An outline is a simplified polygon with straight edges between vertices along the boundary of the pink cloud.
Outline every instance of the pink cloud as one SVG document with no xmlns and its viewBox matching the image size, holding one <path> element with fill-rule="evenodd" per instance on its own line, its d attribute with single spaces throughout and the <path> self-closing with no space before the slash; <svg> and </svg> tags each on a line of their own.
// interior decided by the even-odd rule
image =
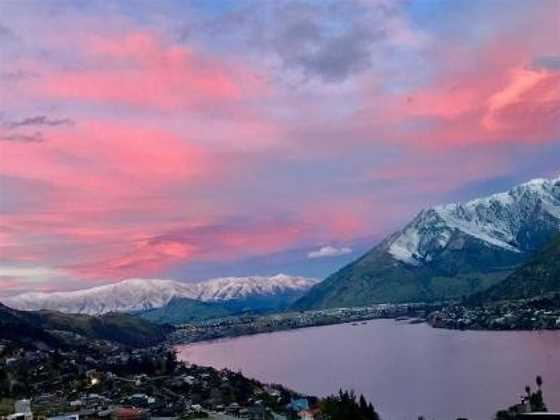
<svg viewBox="0 0 560 420">
<path fill-rule="evenodd" d="M 86 39 L 81 49 L 83 64 L 78 68 L 47 68 L 44 76 L 28 86 L 30 94 L 53 99 L 72 100 L 102 104 L 106 103 L 167 110 L 182 109 L 192 109 L 196 107 L 222 106 L 228 102 L 241 100 L 266 93 L 266 86 L 256 74 L 239 63 L 227 62 L 206 56 L 202 53 L 186 46 L 168 44 L 154 33 L 148 32 L 134 32 L 123 36 L 99 37 Z"/>
<path fill-rule="evenodd" d="M 503 89 L 498 91 L 487 100 L 487 110 L 482 122 L 484 127 L 491 132 L 505 133 L 511 135 L 521 135 L 538 140 L 546 139 L 552 134 L 557 134 L 560 129 L 560 71 L 535 70 L 528 68 L 512 69 L 509 82 Z"/>
</svg>

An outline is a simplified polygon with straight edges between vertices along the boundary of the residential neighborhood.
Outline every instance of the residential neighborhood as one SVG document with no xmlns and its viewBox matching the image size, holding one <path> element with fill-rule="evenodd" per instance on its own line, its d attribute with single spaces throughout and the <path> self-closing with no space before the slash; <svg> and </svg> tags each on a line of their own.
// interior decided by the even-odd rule
<svg viewBox="0 0 560 420">
<path fill-rule="evenodd" d="M 187 364 L 177 361 L 171 348 L 164 346 L 141 349 L 129 349 L 107 342 L 98 341 L 78 350 L 26 350 L 11 347 L 9 341 L 1 344 L 0 371 L 0 415 L 5 420 L 30 420 L 37 419 L 60 420 L 94 419 L 139 420 L 152 418 L 178 419 L 205 418 L 226 420 L 241 418 L 259 420 L 263 419 L 312 418 L 310 407 L 318 402 L 316 398 L 307 398 L 277 385 L 266 385 L 244 377 L 240 373 Z"/>
</svg>

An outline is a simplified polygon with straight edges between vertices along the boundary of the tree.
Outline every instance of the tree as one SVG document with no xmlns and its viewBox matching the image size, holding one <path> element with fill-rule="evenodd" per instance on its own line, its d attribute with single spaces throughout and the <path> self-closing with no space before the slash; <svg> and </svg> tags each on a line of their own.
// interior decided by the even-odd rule
<svg viewBox="0 0 560 420">
<path fill-rule="evenodd" d="M 325 415 L 331 420 L 346 420 L 350 419 L 355 420 L 380 420 L 379 416 L 371 403 L 368 404 L 362 394 L 358 401 L 354 392 L 352 391 L 344 391 L 340 390 L 338 394 L 326 398 L 320 401 L 320 405 L 321 413 Z"/>
</svg>

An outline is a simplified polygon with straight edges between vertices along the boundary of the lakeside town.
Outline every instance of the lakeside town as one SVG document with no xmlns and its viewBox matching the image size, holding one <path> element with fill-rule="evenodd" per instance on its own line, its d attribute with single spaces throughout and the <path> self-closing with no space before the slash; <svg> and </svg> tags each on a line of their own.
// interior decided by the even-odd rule
<svg viewBox="0 0 560 420">
<path fill-rule="evenodd" d="M 428 313 L 441 306 L 433 304 L 382 304 L 365 307 L 349 308 L 338 308 L 310 311 L 277 313 L 266 315 L 247 315 L 233 316 L 189 323 L 178 326 L 176 330 L 168 336 L 168 342 L 172 344 L 185 344 L 216 339 L 312 327 L 346 323 L 360 323 L 376 319 L 410 319 L 410 322 L 424 322 Z"/>
<path fill-rule="evenodd" d="M 451 304 L 434 311 L 428 315 L 428 321 L 432 327 L 449 329 L 494 330 L 545 330 L 560 329 L 560 294 L 530 299 L 511 301 L 505 301 L 480 305 Z"/>
<path fill-rule="evenodd" d="M 381 420 L 372 403 L 367 403 L 363 396 L 358 397 L 351 391 L 340 391 L 337 395 L 321 398 L 301 394 L 276 384 L 264 384 L 227 369 L 219 370 L 178 361 L 175 352 L 167 345 L 144 348 L 132 348 L 101 340 L 85 341 L 78 337 L 66 337 L 75 340 L 76 347 L 69 349 L 24 349 L 7 340 L 0 341 L 0 420 L 188 420 L 192 419 L 237 420 Z M 528 385 L 519 403 L 496 412 L 496 420 L 513 420 L 538 417 L 534 413 L 543 413 L 547 410 L 542 391 L 543 379 L 537 375 L 535 392 Z"/>
<path fill-rule="evenodd" d="M 221 338 L 343 323 L 361 325 L 373 319 L 392 319 L 413 324 L 427 322 L 434 328 L 481 329 L 530 329 L 559 328 L 558 295 L 545 298 L 483 305 L 399 304 L 374 305 L 362 308 L 342 308 L 303 312 L 289 312 L 258 316 L 248 315 L 203 321 L 179 326 L 170 333 L 164 343 L 154 346 L 131 346 L 100 339 L 93 339 L 65 331 L 50 331 L 65 343 L 62 347 L 47 346 L 42 343 L 23 344 L 8 340 L 0 341 L 0 418 L 7 420 L 69 420 L 90 419 L 133 420 L 166 419 L 182 420 L 204 418 L 219 420 L 247 419 L 258 420 L 290 420 L 294 419 L 315 420 L 341 419 L 376 420 L 380 418 L 372 404 L 350 392 L 342 391 L 337 395 L 324 398 L 300 394 L 281 385 L 265 384 L 228 369 L 219 370 L 178 361 L 173 345 Z M 543 410 L 542 395 L 530 394 L 522 402 L 502 411 L 503 419 L 512 419 L 527 412 Z M 352 417 L 332 413 L 355 412 Z"/>
<path fill-rule="evenodd" d="M 426 322 L 434 328 L 486 330 L 527 330 L 560 329 L 560 295 L 553 295 L 531 299 L 495 302 L 482 305 L 454 303 L 446 304 L 439 303 L 425 304 L 384 304 L 353 308 L 339 308 L 311 311 L 278 313 L 266 315 L 245 315 L 225 317 L 179 325 L 168 337 L 169 344 L 186 344 L 217 339 L 328 325 L 347 323 L 355 324 L 377 319 L 392 319 L 414 323 L 422 323 Z"/>
</svg>

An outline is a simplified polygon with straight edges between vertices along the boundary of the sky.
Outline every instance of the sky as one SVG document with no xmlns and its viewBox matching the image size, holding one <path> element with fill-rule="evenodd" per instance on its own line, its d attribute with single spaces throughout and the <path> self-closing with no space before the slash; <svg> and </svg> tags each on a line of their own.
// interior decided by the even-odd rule
<svg viewBox="0 0 560 420">
<path fill-rule="evenodd" d="M 423 208 L 494 193 L 533 178 L 556 176 L 560 170 L 560 0 L 350 0 L 126 1 L 6 0 L 0 2 L 0 297 L 30 291 L 72 290 L 134 278 L 169 278 L 181 281 L 197 281 L 219 276 L 286 273 L 322 278 L 354 259 Z"/>
</svg>

